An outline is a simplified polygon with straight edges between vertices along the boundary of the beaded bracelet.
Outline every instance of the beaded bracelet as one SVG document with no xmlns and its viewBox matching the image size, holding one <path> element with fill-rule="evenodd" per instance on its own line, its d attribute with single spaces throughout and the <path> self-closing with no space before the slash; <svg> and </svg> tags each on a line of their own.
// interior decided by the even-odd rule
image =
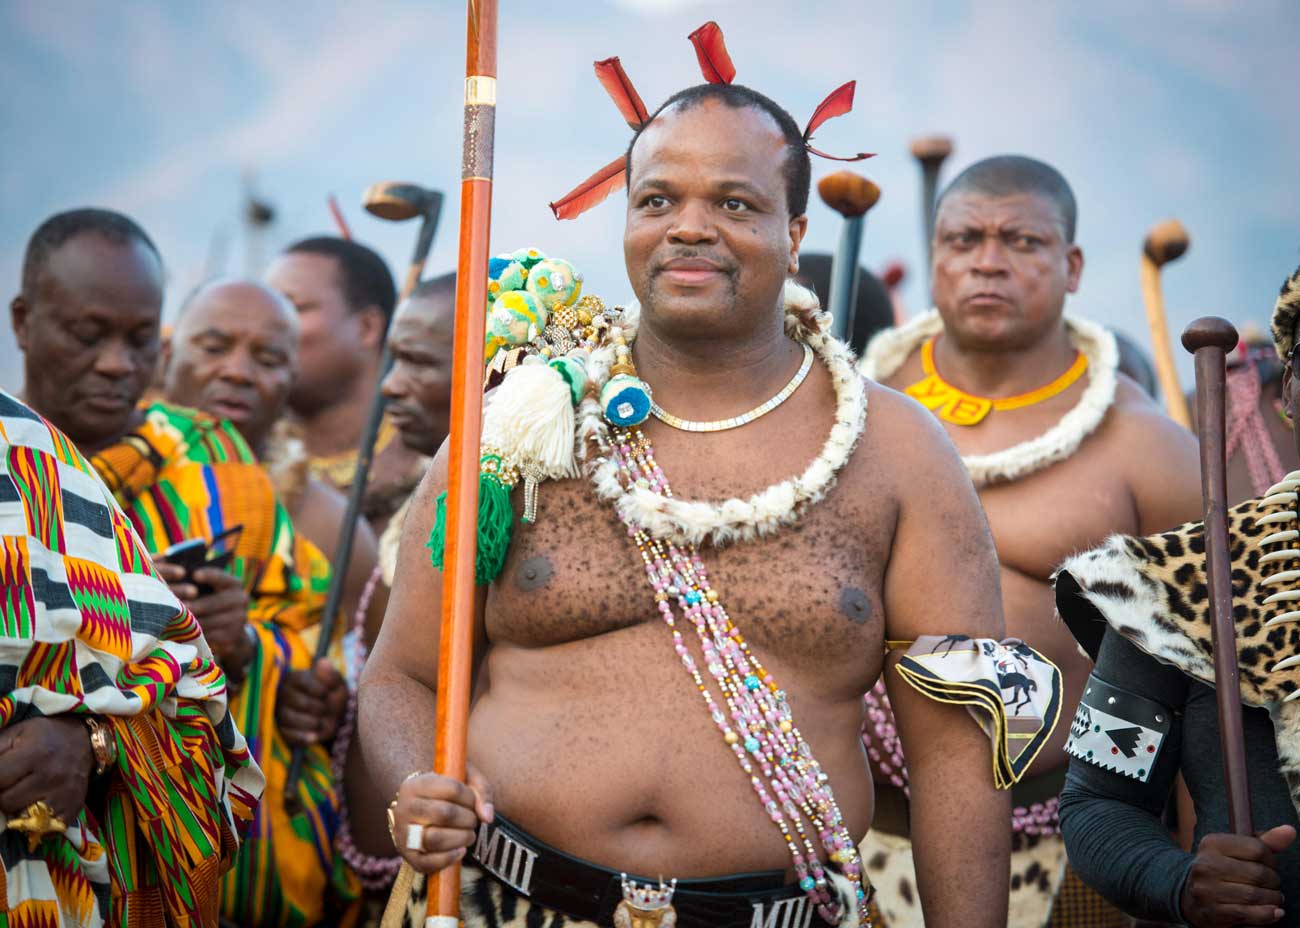
<svg viewBox="0 0 1300 928">
<path fill-rule="evenodd" d="M 376 566 L 364 588 L 354 619 L 351 634 L 355 636 L 351 655 L 346 667 L 349 695 L 343 720 L 335 738 L 331 759 L 336 781 L 339 785 L 339 814 L 336 838 L 338 849 L 345 862 L 357 873 L 361 885 L 368 890 L 378 891 L 388 889 L 395 879 L 402 862 L 399 855 L 381 857 L 368 854 L 357 847 L 351 833 L 350 816 L 346 800 L 346 790 L 342 787 L 348 751 L 356 725 L 360 673 L 368 655 L 363 632 L 365 618 L 380 575 L 380 569 Z"/>
</svg>

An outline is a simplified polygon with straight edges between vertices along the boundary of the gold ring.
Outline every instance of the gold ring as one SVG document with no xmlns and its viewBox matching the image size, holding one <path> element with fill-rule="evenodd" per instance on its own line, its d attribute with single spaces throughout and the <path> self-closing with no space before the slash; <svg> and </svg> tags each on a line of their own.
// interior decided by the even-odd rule
<svg viewBox="0 0 1300 928">
<path fill-rule="evenodd" d="M 20 816 L 8 820 L 7 827 L 27 834 L 29 853 L 34 852 L 40 844 L 44 837 L 50 834 L 59 834 L 67 832 L 67 825 L 54 812 L 51 806 L 43 799 L 28 806 Z"/>
</svg>

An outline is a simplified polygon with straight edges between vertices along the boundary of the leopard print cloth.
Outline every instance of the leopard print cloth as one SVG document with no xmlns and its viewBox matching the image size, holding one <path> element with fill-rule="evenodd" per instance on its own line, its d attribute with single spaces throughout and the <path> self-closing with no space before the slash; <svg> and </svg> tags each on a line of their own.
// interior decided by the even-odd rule
<svg viewBox="0 0 1300 928">
<path fill-rule="evenodd" d="M 1065 561 L 1056 578 L 1057 609 L 1080 644 L 1095 658 L 1107 625 L 1150 655 L 1213 687 L 1214 674 L 1203 524 L 1190 523 L 1172 531 L 1142 538 L 1115 535 L 1098 548 Z M 1247 501 L 1227 510 L 1231 579 L 1242 703 L 1268 709 L 1273 719 L 1281 772 L 1286 780 L 1294 806 L 1300 811 L 1300 518 L 1297 513 L 1300 472 L 1293 472 L 1260 499 Z"/>
</svg>

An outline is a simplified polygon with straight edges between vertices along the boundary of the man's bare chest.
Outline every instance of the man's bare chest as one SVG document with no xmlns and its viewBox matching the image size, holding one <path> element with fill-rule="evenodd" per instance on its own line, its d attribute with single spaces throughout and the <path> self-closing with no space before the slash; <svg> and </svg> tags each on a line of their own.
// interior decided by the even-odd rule
<svg viewBox="0 0 1300 928">
<path fill-rule="evenodd" d="M 845 495 L 834 490 L 792 525 L 771 537 L 720 548 L 706 547 L 700 552 L 713 589 L 750 642 L 782 660 L 813 666 L 831 656 L 853 655 L 865 648 L 879 648 L 883 626 L 882 585 L 892 527 L 884 525 L 874 532 Z M 610 504 L 598 501 L 589 485 L 580 480 L 542 485 L 538 521 L 533 525 L 518 525 L 505 566 L 487 601 L 486 628 L 491 641 L 527 647 L 548 647 L 603 636 L 641 623 L 661 621 L 640 553 Z"/>
<path fill-rule="evenodd" d="M 1105 460 L 1096 461 L 1090 449 L 1015 482 L 983 488 L 979 493 L 1002 565 L 1045 583 L 1067 556 L 1095 546 L 1114 533 L 1135 533 L 1138 528 L 1136 512 L 1126 484 Z"/>
</svg>

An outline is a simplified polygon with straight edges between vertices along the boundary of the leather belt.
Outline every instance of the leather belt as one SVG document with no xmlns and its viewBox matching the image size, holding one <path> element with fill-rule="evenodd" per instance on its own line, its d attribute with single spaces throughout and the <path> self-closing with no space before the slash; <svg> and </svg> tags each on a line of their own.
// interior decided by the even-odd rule
<svg viewBox="0 0 1300 928">
<path fill-rule="evenodd" d="M 470 848 L 465 864 L 476 865 L 509 891 L 525 897 L 536 904 L 574 918 L 604 925 L 613 924 L 613 913 L 623 898 L 622 873 L 573 857 L 530 836 L 498 813 L 491 824 L 480 824 L 476 845 Z M 715 878 L 678 880 L 672 899 L 678 928 L 809 928 L 815 914 L 813 904 L 796 883 L 786 884 L 782 869 Z M 639 884 L 659 886 L 659 879 L 628 875 Z"/>
</svg>

